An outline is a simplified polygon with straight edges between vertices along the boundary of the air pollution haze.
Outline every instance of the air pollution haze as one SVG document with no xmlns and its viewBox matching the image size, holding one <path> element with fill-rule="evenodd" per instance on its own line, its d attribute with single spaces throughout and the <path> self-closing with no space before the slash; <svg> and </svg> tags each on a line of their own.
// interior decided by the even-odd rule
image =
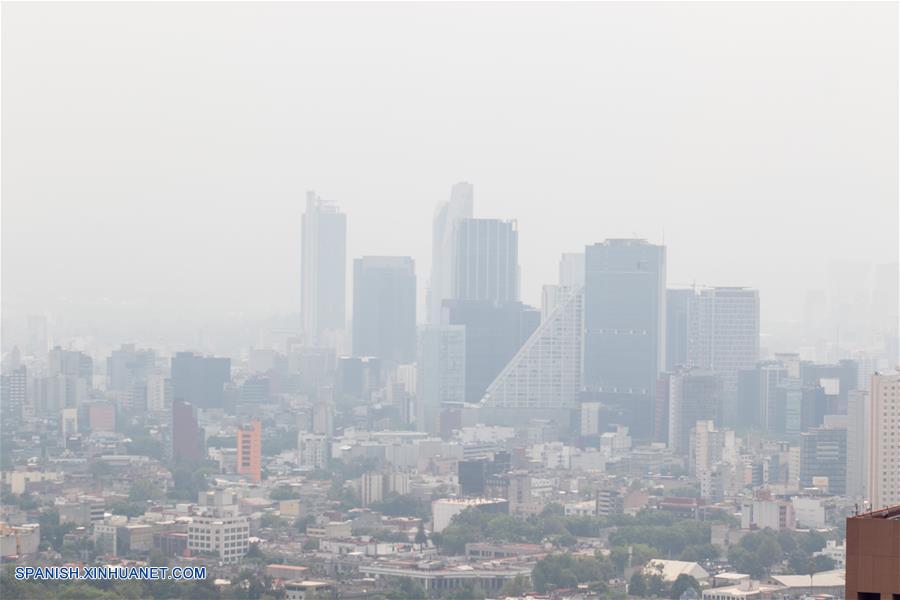
<svg viewBox="0 0 900 600">
<path fill-rule="evenodd" d="M 743 285 L 760 289 L 764 328 L 802 320 L 809 291 L 827 290 L 830 264 L 865 261 L 864 269 L 897 259 L 897 6 L 892 3 L 763 3 L 454 4 L 130 3 L 3 5 L 3 309 L 8 316 L 43 313 L 71 322 L 135 324 L 174 322 L 187 315 L 203 319 L 300 313 L 300 222 L 306 190 L 314 189 L 348 214 L 348 258 L 368 254 L 411 255 L 416 261 L 421 319 L 430 262 L 430 224 L 435 205 L 448 197 L 450 184 L 463 179 L 475 185 L 475 216 L 518 220 L 522 299 L 537 306 L 542 284 L 556 281 L 558 255 L 607 238 L 640 237 L 668 246 L 669 282 L 686 285 Z"/>
</svg>

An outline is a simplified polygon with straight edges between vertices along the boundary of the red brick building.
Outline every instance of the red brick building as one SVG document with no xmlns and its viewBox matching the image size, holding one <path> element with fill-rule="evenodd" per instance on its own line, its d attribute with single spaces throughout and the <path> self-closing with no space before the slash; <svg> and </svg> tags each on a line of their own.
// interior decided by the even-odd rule
<svg viewBox="0 0 900 600">
<path fill-rule="evenodd" d="M 889 508 L 847 518 L 846 590 L 845 596 L 847 600 L 900 600 L 900 506 Z"/>
</svg>

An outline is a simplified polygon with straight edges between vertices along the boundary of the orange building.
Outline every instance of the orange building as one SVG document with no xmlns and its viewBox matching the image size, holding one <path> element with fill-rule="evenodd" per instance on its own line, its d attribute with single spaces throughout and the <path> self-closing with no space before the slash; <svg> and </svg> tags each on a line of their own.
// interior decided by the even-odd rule
<svg viewBox="0 0 900 600">
<path fill-rule="evenodd" d="M 237 435 L 237 473 L 243 475 L 247 475 L 252 481 L 257 482 L 261 481 L 261 422 L 254 420 L 248 425 L 241 426 L 238 430 Z"/>
<path fill-rule="evenodd" d="M 846 565 L 845 596 L 846 600 L 897 600 L 900 596 L 900 505 L 895 507 L 871 512 L 848 518 L 846 524 Z"/>
</svg>

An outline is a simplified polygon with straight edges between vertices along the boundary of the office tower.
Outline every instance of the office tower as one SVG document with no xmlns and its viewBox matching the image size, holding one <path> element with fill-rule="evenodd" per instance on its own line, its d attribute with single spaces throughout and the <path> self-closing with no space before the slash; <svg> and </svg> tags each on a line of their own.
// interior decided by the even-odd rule
<svg viewBox="0 0 900 600">
<path fill-rule="evenodd" d="M 438 430 L 438 419 L 442 405 L 447 402 L 465 403 L 466 397 L 466 327 L 457 325 L 426 325 L 419 329 L 417 360 L 416 391 L 416 416 L 417 430 L 435 434 Z"/>
<path fill-rule="evenodd" d="M 257 483 L 261 481 L 261 454 L 262 432 L 260 420 L 253 420 L 248 424 L 238 427 L 236 444 L 237 448 L 237 474 L 248 476 L 250 480 Z"/>
<path fill-rule="evenodd" d="M 871 406 L 869 393 L 863 390 L 853 390 L 848 393 L 848 424 L 847 447 L 848 460 L 847 469 L 847 496 L 852 499 L 862 499 L 866 497 L 868 490 L 869 458 L 868 454 L 870 434 L 870 414 Z"/>
<path fill-rule="evenodd" d="M 559 286 L 575 290 L 583 287 L 585 280 L 585 255 L 582 251 L 581 253 L 563 253 L 559 262 Z"/>
<path fill-rule="evenodd" d="M 697 293 L 692 289 L 667 289 L 666 294 L 666 371 L 672 371 L 679 367 L 691 366 L 688 359 L 691 334 L 694 328 L 691 327 L 691 317 L 697 315 L 693 305 Z"/>
<path fill-rule="evenodd" d="M 443 300 L 454 298 L 453 280 L 456 266 L 458 225 L 461 220 L 473 218 L 473 187 L 471 183 L 461 182 L 452 186 L 450 199 L 438 205 L 433 220 L 432 253 L 432 264 L 428 297 L 428 323 L 438 325 L 441 321 L 441 310 Z"/>
<path fill-rule="evenodd" d="M 190 403 L 177 398 L 173 401 L 172 414 L 172 459 L 177 462 L 196 462 L 204 459 L 204 442 L 202 432 L 198 425 L 194 406 Z"/>
<path fill-rule="evenodd" d="M 504 221 L 493 219 L 470 219 L 459 220 L 456 241 L 456 261 L 453 280 L 453 299 L 462 300 L 477 300 L 501 302 L 517 301 L 519 297 L 518 280 L 518 234 L 515 221 Z"/>
<path fill-rule="evenodd" d="M 346 247 L 346 216 L 333 204 L 320 199 L 312 190 L 306 195 L 306 211 L 302 218 L 302 253 L 301 286 L 303 327 L 309 344 L 320 344 L 322 333 L 341 330 L 345 327 Z"/>
<path fill-rule="evenodd" d="M 695 370 L 681 370 L 671 374 L 669 378 L 669 432 L 668 441 L 669 447 L 677 454 L 687 454 L 689 449 L 690 433 L 698 421 L 712 420 L 717 425 L 721 423 L 722 400 L 723 385 L 720 377 L 712 371 Z"/>
<path fill-rule="evenodd" d="M 828 397 L 828 414 L 842 414 L 846 412 L 849 392 L 858 388 L 859 374 L 859 363 L 854 360 L 844 359 L 835 364 L 821 364 L 803 360 L 800 364 L 800 378 L 804 386 L 821 386 Z"/>
<path fill-rule="evenodd" d="M 487 407 L 513 409 L 569 409 L 575 407 L 577 397 L 582 388 L 581 381 L 581 367 L 583 291 L 579 289 L 569 294 L 536 329 L 488 387 L 483 398 Z"/>
<path fill-rule="evenodd" d="M 785 397 L 783 393 L 779 396 L 779 387 L 792 379 L 789 367 L 781 360 L 759 362 L 753 369 L 740 370 L 738 378 L 738 407 L 739 425 L 743 427 L 760 427 L 765 430 L 774 432 L 783 431 L 785 422 Z M 800 398 L 794 398 L 799 404 Z M 797 389 L 799 395 L 800 389 L 798 384 Z"/>
<path fill-rule="evenodd" d="M 869 450 L 869 497 L 873 510 L 900 504 L 900 372 L 886 374 L 877 374 L 872 375 L 871 396 Z"/>
<path fill-rule="evenodd" d="M 538 311 L 519 302 L 503 302 L 453 300 L 444 302 L 444 315 L 449 325 L 465 325 L 465 373 L 466 385 L 465 402 L 476 403 L 480 401 L 488 387 L 539 325 L 541 315 Z"/>
<path fill-rule="evenodd" d="M 114 350 L 107 359 L 107 389 L 111 390 L 132 392 L 136 386 L 145 383 L 148 375 L 152 372 L 155 366 L 155 354 L 153 350 L 137 350 L 134 344 L 123 344 L 119 350 Z"/>
<path fill-rule="evenodd" d="M 160 413 L 164 412 L 170 408 L 172 404 L 172 390 L 171 379 L 167 378 L 158 371 L 147 376 L 146 383 L 146 400 L 147 410 L 153 413 Z"/>
<path fill-rule="evenodd" d="M 827 482 L 827 491 L 832 494 L 842 496 L 847 492 L 847 427 L 830 426 L 812 428 L 808 431 L 800 434 L 800 486 L 806 488 L 821 485 L 821 482 Z"/>
<path fill-rule="evenodd" d="M 849 600 L 896 600 L 900 594 L 900 546 L 897 542 L 900 538 L 900 505 L 891 508 L 869 512 L 850 517 L 846 521 L 846 582 L 843 597 Z"/>
<path fill-rule="evenodd" d="M 4 373 L 0 377 L 0 419 L 4 431 L 13 431 L 21 424 L 28 397 L 27 395 L 28 381 L 27 369 L 25 365 L 18 365 L 17 367 Z"/>
<path fill-rule="evenodd" d="M 339 397 L 349 396 L 358 399 L 368 398 L 371 393 L 381 387 L 383 378 L 383 361 L 376 357 L 339 357 L 337 365 L 337 392 Z"/>
<path fill-rule="evenodd" d="M 205 357 L 188 352 L 178 352 L 171 360 L 171 374 L 172 392 L 175 399 L 187 402 L 200 409 L 223 408 L 224 404 L 224 385 L 230 381 L 230 358 Z"/>
<path fill-rule="evenodd" d="M 737 287 L 716 287 L 701 290 L 691 302 L 695 315 L 689 319 L 692 327 L 688 352 L 688 361 L 691 366 L 711 370 L 721 375 L 725 402 L 723 415 L 725 423 L 734 425 L 737 421 L 737 379 L 740 370 L 753 367 L 759 359 L 759 336 L 760 320 L 759 297 L 757 290 Z"/>
<path fill-rule="evenodd" d="M 653 413 L 658 375 L 665 364 L 666 269 L 665 248 L 637 239 L 613 239 L 587 247 L 585 256 L 584 321 L 584 376 L 587 389 L 601 393 L 605 402 L 623 409 L 626 423 L 635 437 L 647 439 L 652 435 Z"/>
<path fill-rule="evenodd" d="M 353 352 L 355 356 L 376 356 L 395 365 L 413 362 L 415 357 L 416 347 L 416 279 L 413 259 L 408 257 L 368 256 L 354 260 L 353 321 Z"/>
</svg>

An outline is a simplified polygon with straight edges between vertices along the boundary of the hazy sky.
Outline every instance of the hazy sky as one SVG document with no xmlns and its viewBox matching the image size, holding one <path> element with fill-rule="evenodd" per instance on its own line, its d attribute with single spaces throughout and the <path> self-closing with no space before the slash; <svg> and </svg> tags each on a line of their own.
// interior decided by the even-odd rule
<svg viewBox="0 0 900 600">
<path fill-rule="evenodd" d="M 883 263 L 897 260 L 898 102 L 897 3 L 362 4 L 210 3 L 2 4 L 2 295 L 4 311 L 71 313 L 106 301 L 141 314 L 287 313 L 299 311 L 299 230 L 305 190 L 314 189 L 348 213 L 349 259 L 365 254 L 413 255 L 421 292 L 429 275 L 432 210 L 460 179 L 475 184 L 475 216 L 519 219 L 523 299 L 538 304 L 541 284 L 556 281 L 558 255 L 606 238 L 636 235 L 668 245 L 669 282 L 756 286 L 761 289 L 764 320 L 795 318 L 807 288 L 823 288 L 827 262 L 844 257 Z"/>
</svg>

